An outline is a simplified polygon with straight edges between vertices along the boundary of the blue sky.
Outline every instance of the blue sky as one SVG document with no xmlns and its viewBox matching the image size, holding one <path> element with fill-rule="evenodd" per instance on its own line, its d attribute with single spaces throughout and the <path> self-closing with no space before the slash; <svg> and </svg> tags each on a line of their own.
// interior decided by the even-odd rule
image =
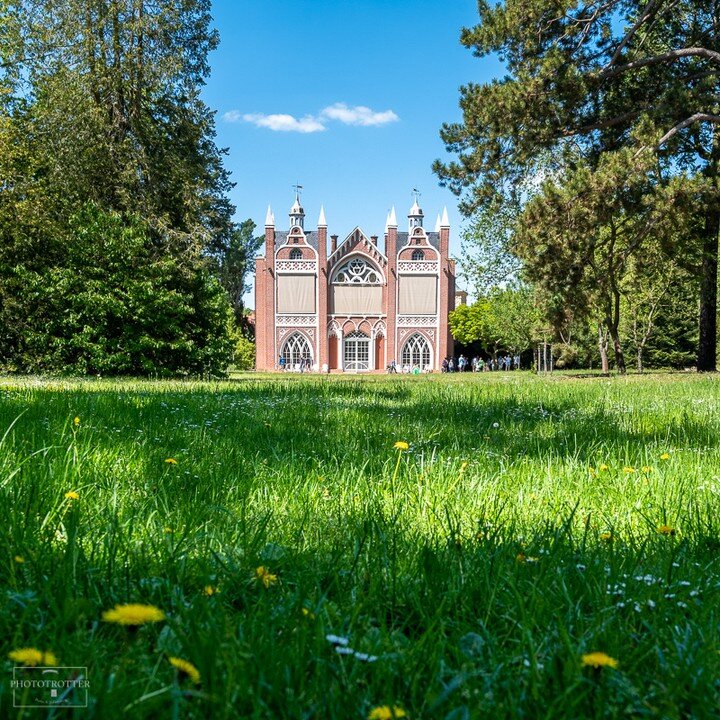
<svg viewBox="0 0 720 720">
<path fill-rule="evenodd" d="M 213 17 L 221 38 L 220 47 L 210 56 L 212 73 L 204 92 L 205 101 L 217 112 L 218 144 L 230 151 L 225 163 L 237 184 L 231 195 L 240 220 L 250 217 L 262 228 L 268 203 L 272 205 L 278 229 L 287 227 L 287 213 L 293 201 L 292 186 L 297 182 L 304 186 L 302 202 L 306 212 L 306 227 L 315 229 L 321 202 L 325 208 L 330 233 L 345 238 L 357 225 L 369 234 L 383 235 L 387 211 L 395 204 L 401 230 L 417 186 L 428 229 L 434 229 L 436 215 L 447 205 L 451 223 L 451 252 L 459 253 L 460 217 L 453 194 L 439 186 L 430 166 L 435 158 L 448 158 L 438 134 L 442 122 L 459 120 L 459 87 L 470 81 L 485 82 L 502 71 L 493 59 L 478 59 L 458 43 L 461 27 L 476 24 L 476 0 L 263 0 L 256 2 L 213 0 Z"/>
</svg>

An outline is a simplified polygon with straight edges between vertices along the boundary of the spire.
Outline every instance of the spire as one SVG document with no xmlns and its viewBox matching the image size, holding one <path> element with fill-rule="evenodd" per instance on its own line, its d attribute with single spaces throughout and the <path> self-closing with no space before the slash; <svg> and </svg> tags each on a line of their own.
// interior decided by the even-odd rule
<svg viewBox="0 0 720 720">
<path fill-rule="evenodd" d="M 266 215 L 265 224 L 266 227 L 274 227 L 275 222 L 273 213 L 272 212 L 271 207 L 269 204 Z"/>
<path fill-rule="evenodd" d="M 397 221 L 395 208 L 393 205 L 387 220 L 387 224 L 388 228 L 392 227 L 397 228 Z"/>
<path fill-rule="evenodd" d="M 290 227 L 297 227 L 304 228 L 304 220 L 305 214 L 304 210 L 300 204 L 299 197 L 299 192 L 296 190 L 295 200 L 289 212 L 290 222 Z"/>
<path fill-rule="evenodd" d="M 327 227 L 327 223 L 324 210 L 324 206 L 322 204 L 321 206 L 320 213 L 318 221 L 318 227 Z"/>
<path fill-rule="evenodd" d="M 447 207 L 445 206 L 443 210 L 442 217 L 440 221 L 440 226 L 445 228 L 449 228 L 450 224 L 448 214 Z"/>
<path fill-rule="evenodd" d="M 440 214 L 438 214 L 437 217 L 434 231 L 437 233 L 440 231 L 441 227 L 441 223 Z"/>
<path fill-rule="evenodd" d="M 422 227 L 424 214 L 418 203 L 418 191 L 414 189 L 415 197 L 414 202 L 408 213 L 409 223 L 409 230 L 412 231 L 416 227 Z"/>
</svg>

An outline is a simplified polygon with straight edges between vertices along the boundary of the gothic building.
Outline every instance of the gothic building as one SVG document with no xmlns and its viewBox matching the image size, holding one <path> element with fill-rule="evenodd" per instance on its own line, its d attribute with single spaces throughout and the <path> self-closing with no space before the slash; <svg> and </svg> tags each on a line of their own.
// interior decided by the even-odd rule
<svg viewBox="0 0 720 720">
<path fill-rule="evenodd" d="M 416 200 L 408 213 L 408 232 L 399 232 L 394 207 L 388 216 L 384 238 L 384 251 L 379 248 L 377 236 L 367 236 L 357 227 L 338 245 L 338 235 L 331 235 L 329 253 L 326 218 L 322 207 L 316 230 L 305 230 L 305 214 L 297 195 L 290 212 L 289 230 L 276 230 L 273 212 L 268 208 L 265 226 L 265 255 L 256 259 L 255 281 L 256 311 L 256 366 L 258 370 L 279 369 L 281 356 L 286 368 L 298 367 L 302 359 L 316 370 L 356 372 L 382 370 L 394 360 L 400 365 L 418 366 L 423 370 L 438 370 L 443 359 L 453 353 L 453 341 L 448 328 L 448 314 L 455 304 L 455 264 L 449 257 L 449 226 L 447 210 L 438 219 L 435 232 L 427 232 L 423 226 L 424 215 Z"/>
</svg>

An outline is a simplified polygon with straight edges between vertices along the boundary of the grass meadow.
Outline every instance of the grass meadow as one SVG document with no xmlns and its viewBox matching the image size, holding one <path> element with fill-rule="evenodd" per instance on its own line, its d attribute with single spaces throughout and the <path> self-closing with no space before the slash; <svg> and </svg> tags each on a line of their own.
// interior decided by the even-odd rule
<svg viewBox="0 0 720 720">
<path fill-rule="evenodd" d="M 620 378 L 536 377 L 522 372 L 477 375 L 372 377 L 249 376 L 223 383 L 0 379 L 0 716 L 31 718 L 276 718 L 339 719 L 392 718 L 463 720 L 469 718 L 718 718 L 720 712 L 720 383 L 717 378 L 683 374 Z M 88 668 L 89 704 L 83 709 L 15 709 L 11 684 L 15 652 L 26 647 L 51 653 L 57 665 Z M 124 626 L 103 619 L 103 612 L 126 603 L 143 603 L 162 610 L 162 621 Z M 170 657 L 192 663 L 189 673 L 175 667 Z"/>
</svg>

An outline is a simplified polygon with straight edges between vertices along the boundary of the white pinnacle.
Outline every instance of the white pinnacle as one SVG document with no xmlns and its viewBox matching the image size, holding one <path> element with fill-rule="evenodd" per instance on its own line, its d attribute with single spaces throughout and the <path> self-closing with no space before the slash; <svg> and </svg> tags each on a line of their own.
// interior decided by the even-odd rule
<svg viewBox="0 0 720 720">
<path fill-rule="evenodd" d="M 440 222 L 440 226 L 445 228 L 449 228 L 450 226 L 449 218 L 448 216 L 447 207 L 445 206 L 443 210 L 442 217 Z"/>
<path fill-rule="evenodd" d="M 388 227 L 392 227 L 397 228 L 397 221 L 395 208 L 393 205 L 392 208 L 388 217 L 387 223 Z"/>
<path fill-rule="evenodd" d="M 327 223 L 324 211 L 324 207 L 322 204 L 318 221 L 318 227 L 327 227 Z"/>
<path fill-rule="evenodd" d="M 265 227 L 274 226 L 274 217 L 269 204 L 266 215 L 265 223 Z"/>
<path fill-rule="evenodd" d="M 441 221 L 439 213 L 437 216 L 435 227 L 435 231 L 436 233 L 440 231 L 441 225 Z"/>
</svg>

